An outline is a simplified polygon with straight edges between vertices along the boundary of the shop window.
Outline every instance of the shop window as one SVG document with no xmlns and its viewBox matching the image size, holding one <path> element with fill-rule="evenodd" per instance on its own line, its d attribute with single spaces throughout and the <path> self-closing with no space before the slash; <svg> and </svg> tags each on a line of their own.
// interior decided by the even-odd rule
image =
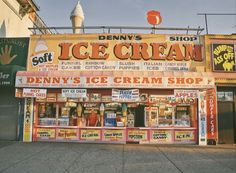
<svg viewBox="0 0 236 173">
<path fill-rule="evenodd" d="M 233 101 L 233 92 L 228 92 L 230 91 L 226 92 L 217 92 L 217 101 Z"/>
<path fill-rule="evenodd" d="M 176 106 L 175 122 L 175 126 L 191 127 L 190 126 L 191 117 L 190 110 L 190 106 Z"/>
<path fill-rule="evenodd" d="M 38 110 L 39 121 L 39 125 L 48 125 L 48 126 L 52 125 L 56 125 L 56 104 L 54 103 L 39 103 Z"/>
<path fill-rule="evenodd" d="M 165 126 L 163 127 L 168 126 L 172 126 L 173 124 L 173 118 L 174 110 L 173 106 L 166 104 L 162 104 L 164 105 L 160 105 L 159 108 L 159 118 L 158 116 L 159 125 L 160 127 Z"/>
</svg>

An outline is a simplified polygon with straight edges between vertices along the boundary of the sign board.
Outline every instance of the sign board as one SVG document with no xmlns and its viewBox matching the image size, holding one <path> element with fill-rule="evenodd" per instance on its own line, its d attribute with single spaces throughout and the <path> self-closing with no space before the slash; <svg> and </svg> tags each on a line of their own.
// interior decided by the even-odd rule
<svg viewBox="0 0 236 173">
<path fill-rule="evenodd" d="M 0 66 L 4 66 L 15 65 L 23 67 L 26 67 L 27 58 L 29 42 L 29 38 L 0 38 L 0 51 L 1 49 L 0 58 Z"/>
<path fill-rule="evenodd" d="M 156 72 L 149 73 L 147 72 L 135 73 L 99 72 L 88 73 L 78 72 L 70 72 L 72 73 L 64 72 L 17 72 L 16 81 L 16 87 L 29 87 L 52 88 L 114 88 L 182 88 L 196 89 L 203 88 L 213 88 L 215 85 L 214 78 L 206 74 L 205 76 L 201 73 L 193 73 L 189 72 L 178 74 L 181 76 L 175 76 L 175 74 L 166 74 L 166 75 L 161 72 Z M 121 95 L 125 96 L 124 94 Z"/>
<path fill-rule="evenodd" d="M 62 89 L 62 97 L 73 98 L 86 98 L 87 94 L 87 90 L 85 89 Z"/>
<path fill-rule="evenodd" d="M 174 138 L 175 136 L 175 141 L 184 142 L 196 141 L 195 140 L 195 131 L 193 130 L 175 130 L 175 134 Z"/>
<path fill-rule="evenodd" d="M 139 96 L 139 91 L 138 89 L 126 90 L 112 89 L 112 101 L 125 102 L 135 102 L 139 101 L 140 97 Z"/>
<path fill-rule="evenodd" d="M 96 141 L 101 140 L 101 130 L 93 129 L 81 129 L 80 132 L 80 140 L 87 141 Z"/>
<path fill-rule="evenodd" d="M 22 97 L 27 98 L 27 97 L 36 98 L 46 98 L 47 94 L 47 90 L 46 89 L 42 89 L 28 88 L 23 88 L 23 93 Z"/>
<path fill-rule="evenodd" d="M 206 125 L 207 117 L 207 113 L 206 96 L 206 92 L 204 91 L 200 92 L 199 91 L 198 108 L 198 113 L 199 125 L 198 123 L 199 131 L 199 145 L 206 145 L 207 143 L 206 137 L 207 135 L 207 123 Z"/>
<path fill-rule="evenodd" d="M 140 142 L 145 142 L 149 141 L 149 135 L 148 137 L 149 133 L 149 130 L 133 129 L 127 129 L 127 141 Z"/>
<path fill-rule="evenodd" d="M 56 130 L 51 128 L 37 128 L 36 131 L 36 136 L 37 140 L 54 140 L 56 136 Z"/>
<path fill-rule="evenodd" d="M 229 72 L 236 72 L 236 61 L 234 44 L 226 44 L 221 43 L 217 44 L 212 44 L 212 57 L 213 69 L 214 71 Z"/>
<path fill-rule="evenodd" d="M 207 115 L 207 139 L 210 140 L 214 140 L 216 141 L 218 137 L 217 120 L 217 102 L 216 89 L 208 89 L 206 95 L 206 99 Z"/>
<path fill-rule="evenodd" d="M 173 142 L 172 139 L 172 135 L 173 137 L 172 131 L 164 130 L 150 130 L 150 142 L 153 143 L 169 143 Z"/>
<path fill-rule="evenodd" d="M 87 34 L 73 35 L 69 35 L 33 35 L 30 39 L 30 45 L 27 69 L 30 71 L 105 71 L 150 71 L 196 71 L 196 66 L 204 66 L 204 62 L 201 41 L 197 35 L 190 35 L 140 34 Z"/>
<path fill-rule="evenodd" d="M 57 139 L 60 140 L 78 140 L 78 136 L 77 129 L 58 129 L 57 134 Z"/>
<path fill-rule="evenodd" d="M 104 129 L 103 131 L 103 135 L 102 140 L 105 141 L 121 142 L 124 142 L 125 140 L 125 130 L 115 129 Z"/>
<path fill-rule="evenodd" d="M 32 137 L 33 115 L 34 112 L 33 107 L 33 98 L 25 98 L 24 116 L 23 133 L 23 141 L 26 142 L 30 142 L 32 141 Z"/>
</svg>

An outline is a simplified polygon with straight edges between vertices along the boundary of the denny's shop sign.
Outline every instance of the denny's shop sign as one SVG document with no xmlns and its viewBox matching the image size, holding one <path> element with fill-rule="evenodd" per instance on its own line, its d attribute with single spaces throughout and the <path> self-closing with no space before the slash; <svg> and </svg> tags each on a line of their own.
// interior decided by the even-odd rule
<svg viewBox="0 0 236 173">
<path fill-rule="evenodd" d="M 134 71 L 190 71 L 197 68 L 194 67 L 204 65 L 202 54 L 202 45 L 200 45 L 199 37 L 192 35 L 167 35 L 145 34 L 81 34 L 79 35 L 41 35 L 39 36 L 35 35 L 31 37 L 30 43 L 30 47 L 27 66 L 28 71 L 54 71 L 58 70 L 69 71 L 81 71 L 79 70 L 88 71 Z"/>
<path fill-rule="evenodd" d="M 163 72 L 149 73 L 145 72 L 141 73 L 131 73 L 126 72 L 122 73 L 112 72 L 93 72 L 89 73 L 79 72 L 23 72 L 17 72 L 16 79 L 16 87 L 55 88 L 108 88 L 112 87 L 119 88 L 198 88 L 214 88 L 214 78 L 199 74 L 189 72 L 183 73 L 177 76 L 173 73 L 165 75 Z"/>
</svg>

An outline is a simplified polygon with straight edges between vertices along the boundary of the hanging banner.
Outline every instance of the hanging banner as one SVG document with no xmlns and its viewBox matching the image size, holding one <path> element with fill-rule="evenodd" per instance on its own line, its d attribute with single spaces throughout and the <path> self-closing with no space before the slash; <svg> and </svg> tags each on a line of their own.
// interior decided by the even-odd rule
<svg viewBox="0 0 236 173">
<path fill-rule="evenodd" d="M 215 144 L 215 141 L 216 143 L 218 137 L 217 120 L 217 102 L 216 93 L 216 89 L 208 89 L 206 94 L 207 102 L 207 140 L 213 140 Z"/>
<path fill-rule="evenodd" d="M 62 97 L 73 98 L 86 98 L 87 94 L 87 90 L 85 89 L 62 89 Z"/>
<path fill-rule="evenodd" d="M 199 92 L 198 105 L 198 113 L 199 125 L 198 123 L 199 129 L 199 145 L 207 145 L 207 123 L 206 125 L 207 116 L 206 93 L 205 91 L 201 91 L 203 92 Z"/>
<path fill-rule="evenodd" d="M 139 96 L 139 91 L 138 89 L 126 90 L 112 89 L 112 101 L 123 102 L 135 102 L 139 101 L 140 97 Z"/>
<path fill-rule="evenodd" d="M 47 90 L 45 89 L 41 89 L 27 88 L 23 88 L 23 93 L 22 97 L 27 98 L 25 97 L 37 98 L 41 99 L 46 98 L 47 94 Z"/>
<path fill-rule="evenodd" d="M 236 62 L 235 53 L 234 44 L 212 44 L 212 55 L 213 69 L 214 71 L 231 72 L 235 72 L 236 70 L 236 65 L 235 67 Z"/>
<path fill-rule="evenodd" d="M 182 71 L 196 71 L 196 67 L 204 65 L 203 53 L 201 44 L 202 40 L 197 35 L 186 35 L 142 34 L 95 34 L 65 35 L 61 34 L 59 35 L 33 35 L 30 39 L 30 45 L 27 69 L 30 71 L 105 71 Z"/>
<path fill-rule="evenodd" d="M 26 98 L 25 101 L 24 114 L 24 118 L 23 135 L 23 141 L 26 142 L 31 142 L 32 140 L 32 133 L 33 117 L 33 98 Z"/>
<path fill-rule="evenodd" d="M 180 73 L 179 75 L 175 75 L 175 73 L 166 74 L 161 72 L 157 72 L 147 73 L 149 72 L 133 73 L 101 72 L 86 73 L 82 72 L 70 72 L 72 73 L 64 72 L 17 72 L 16 79 L 16 87 L 29 87 L 52 88 L 114 88 L 187 88 L 192 89 L 207 88 L 213 88 L 215 85 L 214 77 L 208 76 L 207 74 L 186 72 L 187 73 Z M 130 99 L 136 99 L 136 97 L 131 95 L 136 91 L 129 90 L 128 93 L 131 92 L 131 94 L 120 93 L 119 96 L 125 97 L 120 99 L 125 99 L 129 100 L 129 98 L 124 98 L 127 97 L 131 97 Z"/>
</svg>

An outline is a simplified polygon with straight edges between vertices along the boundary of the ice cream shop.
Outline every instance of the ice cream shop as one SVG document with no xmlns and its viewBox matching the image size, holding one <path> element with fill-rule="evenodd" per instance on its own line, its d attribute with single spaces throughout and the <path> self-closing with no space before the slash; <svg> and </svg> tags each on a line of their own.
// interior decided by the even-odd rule
<svg viewBox="0 0 236 173">
<path fill-rule="evenodd" d="M 100 143 L 135 143 L 146 144 L 165 143 L 169 144 L 182 143 L 206 145 L 209 141 L 213 143 L 217 140 L 216 93 L 214 77 L 211 73 L 205 72 L 205 60 L 203 46 L 201 37 L 193 35 L 127 34 L 64 34 L 60 35 L 34 35 L 30 38 L 30 42 L 27 65 L 27 71 L 19 71 L 16 76 L 16 96 L 25 98 L 24 131 L 24 141 L 62 141 Z"/>
</svg>

